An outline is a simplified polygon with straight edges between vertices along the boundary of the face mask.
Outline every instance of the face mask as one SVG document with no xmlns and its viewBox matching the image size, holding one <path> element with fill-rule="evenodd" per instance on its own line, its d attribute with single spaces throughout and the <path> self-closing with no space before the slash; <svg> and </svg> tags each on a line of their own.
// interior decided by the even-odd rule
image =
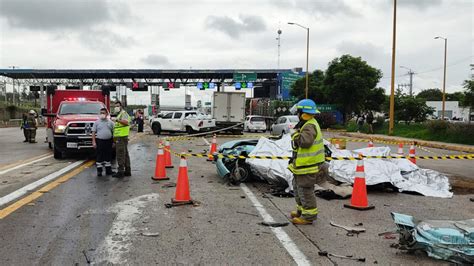
<svg viewBox="0 0 474 266">
<path fill-rule="evenodd" d="M 312 119 L 313 116 L 309 114 L 303 113 L 301 116 L 301 118 L 302 120 L 307 121 L 311 119 Z"/>
<path fill-rule="evenodd" d="M 120 107 L 115 107 L 114 110 L 116 113 L 119 113 L 121 109 Z"/>
<path fill-rule="evenodd" d="M 106 120 L 107 115 L 105 114 L 100 114 L 100 118 L 104 120 L 105 118 Z"/>
</svg>

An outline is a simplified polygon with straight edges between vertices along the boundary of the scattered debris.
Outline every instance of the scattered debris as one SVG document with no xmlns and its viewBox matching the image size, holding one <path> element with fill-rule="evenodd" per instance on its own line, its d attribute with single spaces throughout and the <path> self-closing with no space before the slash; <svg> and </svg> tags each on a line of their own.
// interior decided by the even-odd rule
<svg viewBox="0 0 474 266">
<path fill-rule="evenodd" d="M 366 260 L 366 258 L 360 257 L 362 258 L 355 257 L 351 255 L 341 255 L 330 253 L 329 253 L 326 251 L 319 251 L 318 254 L 319 256 L 323 256 L 327 257 L 331 256 L 332 257 L 344 259 L 354 260 L 362 262 L 365 262 Z"/>
<path fill-rule="evenodd" d="M 366 231 L 366 229 L 365 228 L 361 228 L 346 226 L 337 224 L 332 221 L 330 221 L 330 225 L 341 228 L 347 231 L 347 236 L 354 236 L 355 234 L 359 235 L 358 234 Z"/>
<path fill-rule="evenodd" d="M 84 249 L 82 252 L 86 260 L 87 264 L 90 264 L 91 262 L 87 255 L 86 251 Z"/>
<path fill-rule="evenodd" d="M 392 217 L 397 227 L 400 234 L 398 248 L 410 251 L 423 250 L 431 257 L 456 263 L 457 264 L 474 264 L 474 246 L 471 244 L 474 243 L 474 219 L 457 221 L 451 220 L 429 220 L 419 221 L 415 220 L 413 216 L 392 212 Z"/>
<path fill-rule="evenodd" d="M 470 198 L 470 201 L 473 202 L 474 202 L 474 198 Z"/>
<path fill-rule="evenodd" d="M 245 199 L 247 197 L 243 196 L 240 196 L 240 198 Z"/>
<path fill-rule="evenodd" d="M 76 216 L 76 218 L 80 218 L 82 216 L 80 214 Z"/>
<path fill-rule="evenodd" d="M 152 237 L 158 237 L 160 234 L 157 232 L 150 233 L 146 232 L 141 232 L 140 234 L 141 236 Z"/>
<path fill-rule="evenodd" d="M 161 186 L 163 188 L 167 188 L 176 187 L 176 183 L 172 182 L 168 183 L 166 183 Z"/>
<path fill-rule="evenodd" d="M 28 203 L 27 206 L 35 206 L 35 203 Z"/>
<path fill-rule="evenodd" d="M 354 226 L 363 226 L 363 223 L 361 222 L 359 223 L 354 224 Z"/>
<path fill-rule="evenodd" d="M 265 221 L 258 224 L 271 227 L 283 227 L 289 225 L 289 222 L 265 222 Z"/>
<path fill-rule="evenodd" d="M 257 217 L 259 217 L 259 215 L 245 212 L 237 211 L 236 212 L 236 213 L 249 215 Z"/>
</svg>

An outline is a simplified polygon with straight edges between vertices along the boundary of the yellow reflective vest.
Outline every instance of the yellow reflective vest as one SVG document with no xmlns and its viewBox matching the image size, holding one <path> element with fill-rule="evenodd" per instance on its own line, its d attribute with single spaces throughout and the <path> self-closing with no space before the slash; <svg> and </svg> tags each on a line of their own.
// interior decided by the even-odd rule
<svg viewBox="0 0 474 266">
<path fill-rule="evenodd" d="M 126 112 L 127 111 L 123 110 L 117 115 L 116 120 L 114 127 L 114 137 L 125 137 L 129 135 L 130 126 L 128 125 L 124 125 L 118 122 L 119 121 L 123 119 L 122 117 L 127 114 L 129 123 L 131 122 L 130 117 Z"/>
<path fill-rule="evenodd" d="M 297 153 L 293 159 L 292 163 L 290 163 L 288 168 L 293 174 L 298 175 L 311 174 L 319 172 L 319 164 L 325 161 L 324 146 L 323 139 L 319 125 L 316 120 L 312 118 L 305 123 L 298 131 L 299 134 L 306 126 L 313 125 L 316 127 L 317 134 L 312 146 L 309 148 L 304 148 L 298 147 L 293 150 Z M 292 138 L 292 142 L 294 139 L 295 133 Z"/>
</svg>

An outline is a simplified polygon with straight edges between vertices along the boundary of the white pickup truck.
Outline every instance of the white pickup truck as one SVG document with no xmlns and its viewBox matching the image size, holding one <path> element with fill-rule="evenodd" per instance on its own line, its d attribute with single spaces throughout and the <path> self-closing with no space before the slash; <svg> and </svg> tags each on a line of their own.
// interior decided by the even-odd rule
<svg viewBox="0 0 474 266">
<path fill-rule="evenodd" d="M 215 120 L 211 119 L 205 118 L 205 116 L 195 111 L 168 111 L 170 112 L 160 113 L 158 116 L 151 119 L 151 127 L 154 134 L 161 134 L 162 131 L 175 132 L 186 132 L 189 134 L 196 132 L 202 131 L 206 131 L 210 130 L 215 127 Z"/>
</svg>

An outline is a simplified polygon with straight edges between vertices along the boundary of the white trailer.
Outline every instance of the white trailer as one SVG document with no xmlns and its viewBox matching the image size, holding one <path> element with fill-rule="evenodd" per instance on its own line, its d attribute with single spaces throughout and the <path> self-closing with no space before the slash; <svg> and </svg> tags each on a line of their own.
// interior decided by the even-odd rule
<svg viewBox="0 0 474 266">
<path fill-rule="evenodd" d="M 213 102 L 212 115 L 214 120 L 215 118 L 216 127 L 220 128 L 224 128 L 233 127 L 227 131 L 229 131 L 235 134 L 242 134 L 245 120 L 245 107 L 246 103 L 245 92 L 214 92 L 213 97 Z"/>
</svg>

